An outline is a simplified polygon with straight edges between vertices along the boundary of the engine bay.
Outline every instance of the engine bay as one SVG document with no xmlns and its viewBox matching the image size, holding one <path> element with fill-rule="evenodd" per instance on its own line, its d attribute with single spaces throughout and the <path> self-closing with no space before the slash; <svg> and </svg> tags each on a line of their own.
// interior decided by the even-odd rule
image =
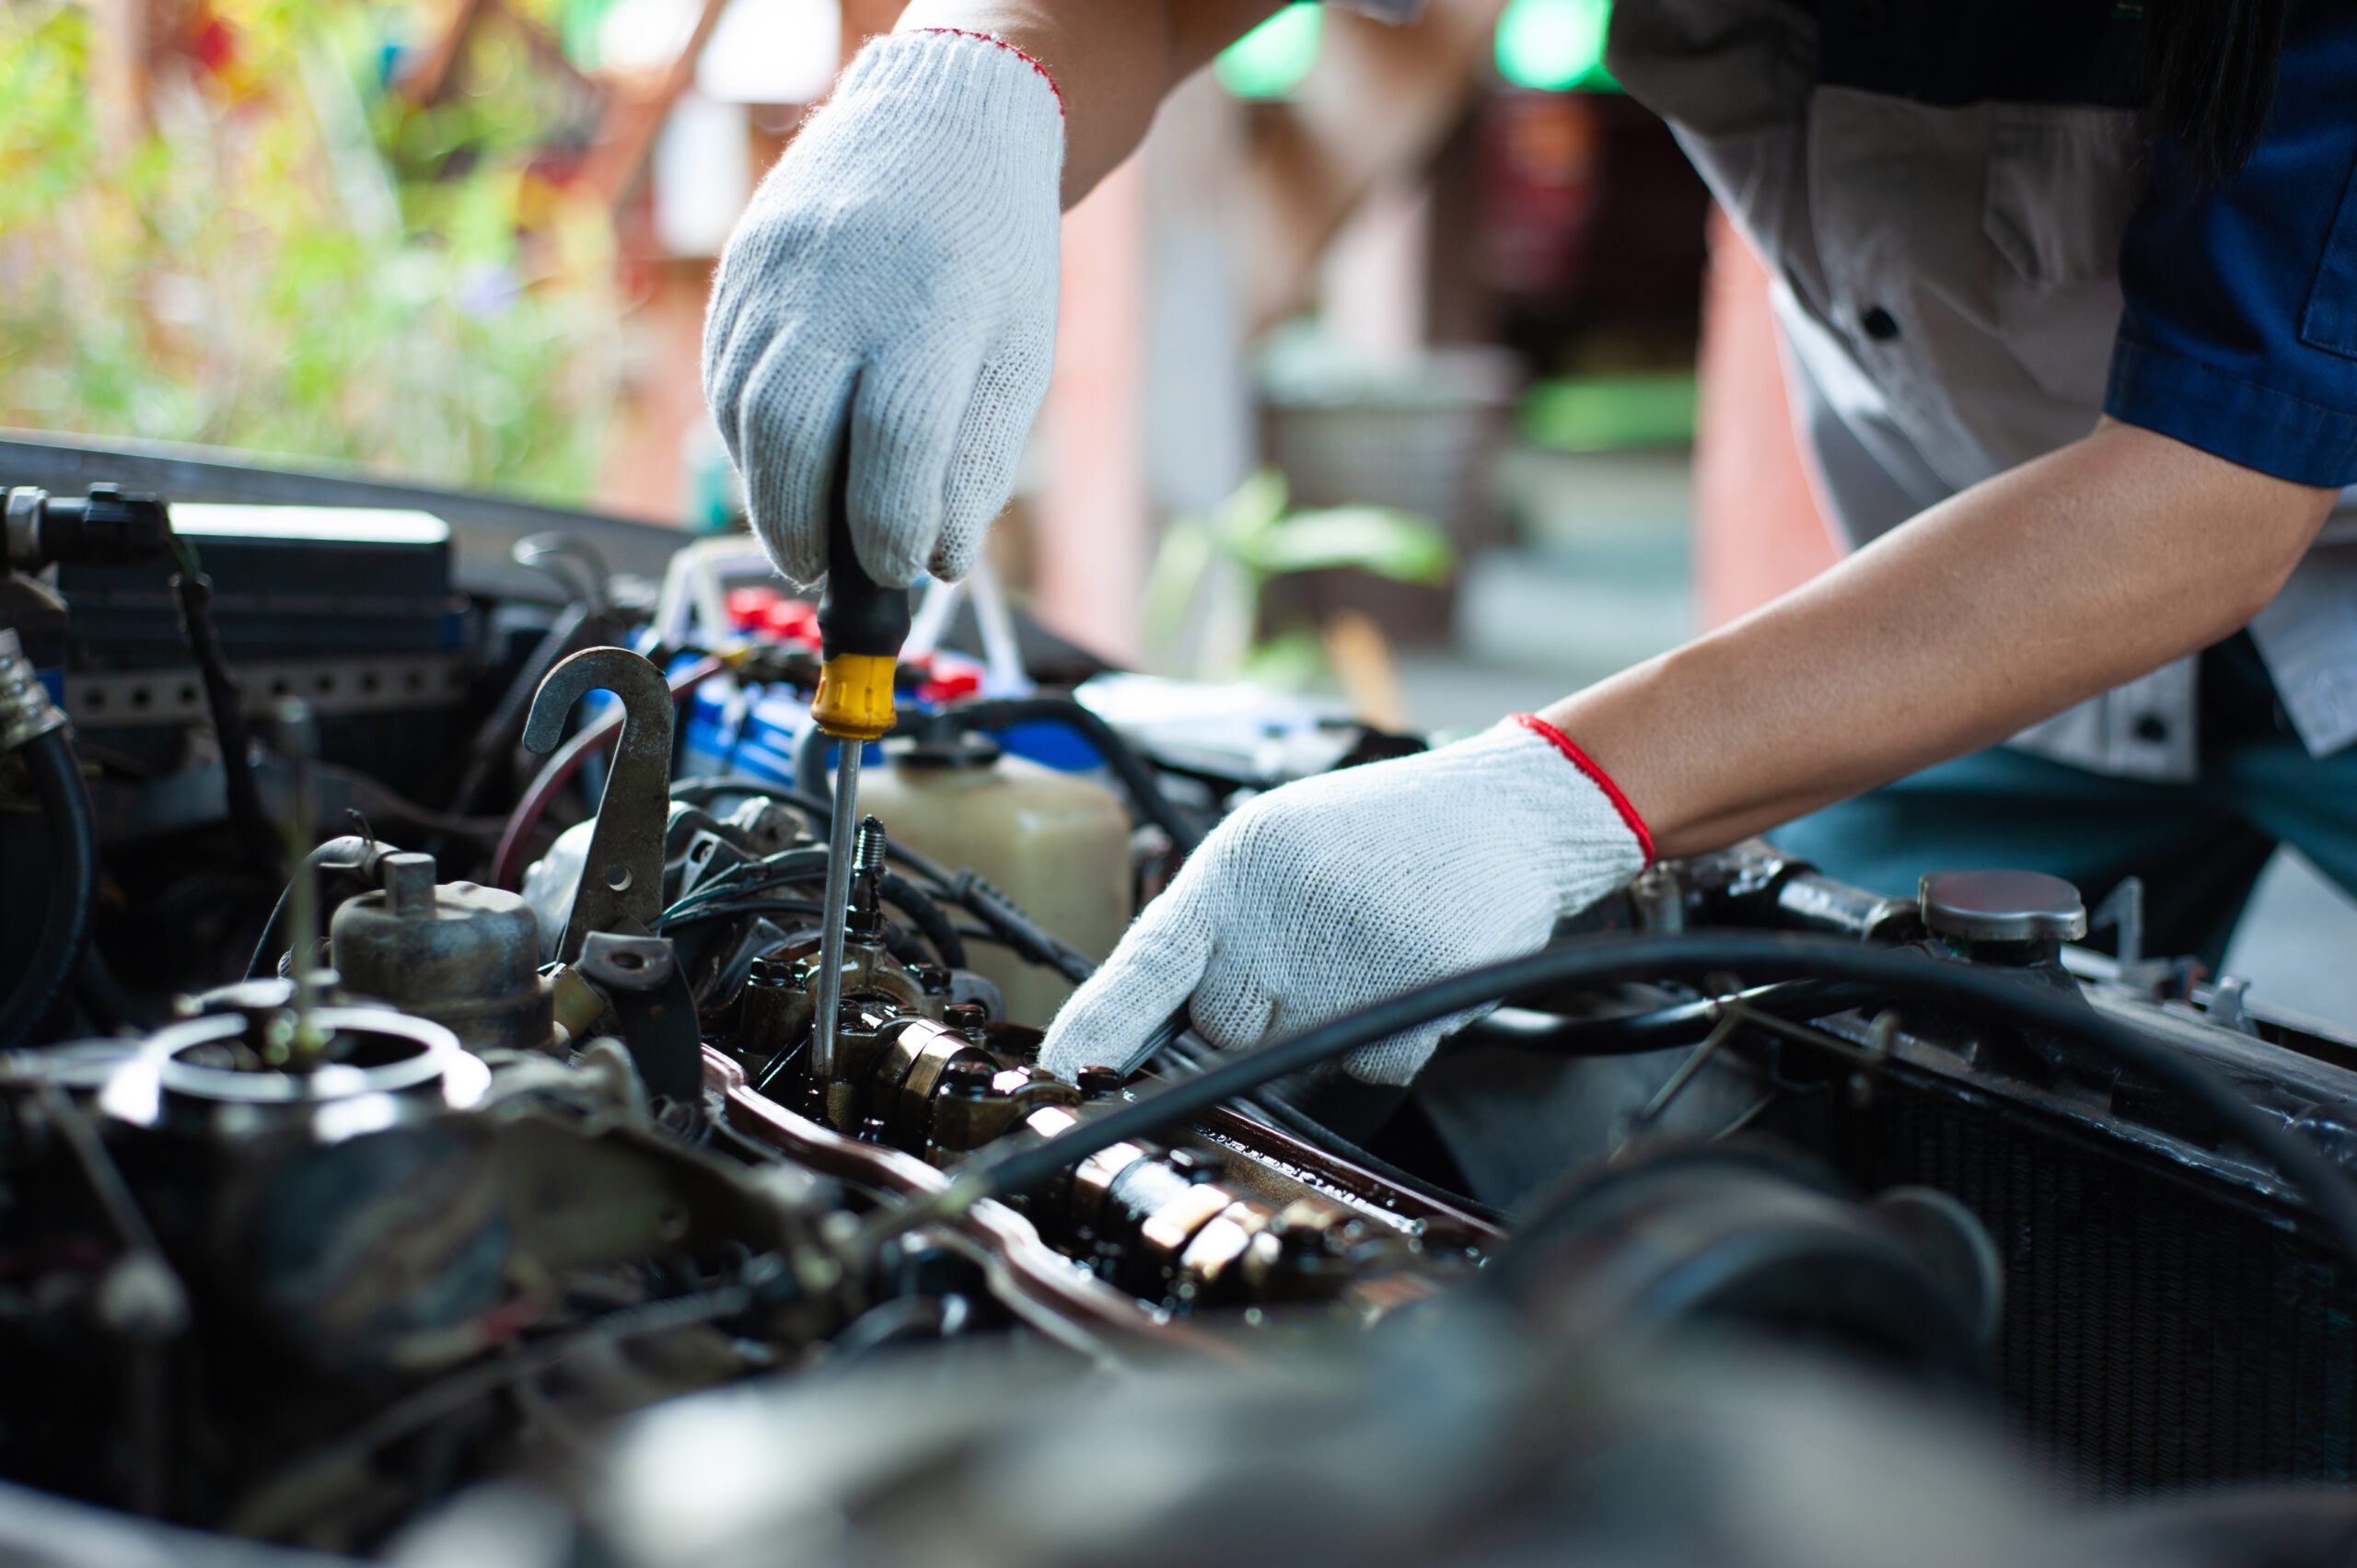
<svg viewBox="0 0 2357 1568">
<path fill-rule="evenodd" d="M 1248 1053 L 1214 1053 L 1176 1016 L 1144 1069 L 1054 1075 L 1036 1057 L 1052 1012 L 1222 815 L 1284 781 L 1422 748 L 1297 700 L 1113 671 L 976 594 L 920 604 L 902 722 L 866 763 L 830 1063 L 816 1051 L 831 828 L 809 606 L 778 590 L 742 540 L 635 540 L 636 571 L 602 558 L 610 522 L 510 538 L 451 498 L 290 479 L 271 505 L 163 501 L 144 488 L 206 477 L 122 458 L 98 488 L 9 490 L 0 612 L 0 1542 L 26 1561 L 726 1563 L 738 1562 L 2335 1562 L 2354 1533 L 2357 1035 L 2278 1015 L 2142 942 L 2134 892 L 2107 901 L 2102 952 L 2077 889 L 2047 876 L 1930 866 L 1912 900 L 1845 888 L 1762 842 L 1656 865 L 1547 947 Z M 1372 1092 L 1333 1063 L 1409 1022 L 1477 1013 L 1410 1090 Z"/>
</svg>

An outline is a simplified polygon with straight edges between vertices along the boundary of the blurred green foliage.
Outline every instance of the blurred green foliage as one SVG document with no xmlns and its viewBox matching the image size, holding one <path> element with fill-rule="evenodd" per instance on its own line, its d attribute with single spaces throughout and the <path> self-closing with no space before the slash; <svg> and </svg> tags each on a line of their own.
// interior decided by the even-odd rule
<svg viewBox="0 0 2357 1568">
<path fill-rule="evenodd" d="M 1331 672 L 1317 630 L 1282 627 L 1263 636 L 1262 598 L 1269 581 L 1289 574 L 1346 568 L 1393 581 L 1430 585 L 1446 582 L 1456 568 L 1455 549 L 1446 535 L 1425 518 L 1392 508 L 1368 505 L 1293 510 L 1288 482 L 1277 469 L 1262 469 L 1251 476 L 1208 517 L 1178 517 L 1167 527 L 1148 580 L 1143 618 L 1154 666 L 1164 673 L 1207 680 L 1249 679 L 1285 691 L 1328 685 Z"/>
<path fill-rule="evenodd" d="M 94 79 L 97 22 L 81 6 L 0 0 L 0 425 L 216 445 L 296 460 L 329 460 L 419 479 L 577 501 L 594 483 L 619 354 L 612 239 L 603 210 L 568 195 L 549 165 L 563 158 L 578 84 L 542 67 L 513 35 L 486 29 L 459 93 L 430 110 L 413 110 L 383 85 L 403 10 L 358 1 L 215 0 L 185 71 L 157 71 L 147 133 L 110 136 Z"/>
</svg>

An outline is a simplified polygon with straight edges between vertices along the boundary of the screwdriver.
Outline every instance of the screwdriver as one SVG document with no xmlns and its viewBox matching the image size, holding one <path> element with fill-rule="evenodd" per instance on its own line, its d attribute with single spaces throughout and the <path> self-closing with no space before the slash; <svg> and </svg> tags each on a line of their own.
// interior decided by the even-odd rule
<svg viewBox="0 0 2357 1568">
<path fill-rule="evenodd" d="M 819 612 L 823 664 L 810 714 L 818 730 L 838 742 L 838 755 L 826 877 L 811 1074 L 821 1092 L 832 1083 L 837 1068 L 837 1033 L 857 812 L 857 784 L 864 746 L 883 737 L 894 724 L 894 683 L 900 651 L 911 629 L 907 590 L 881 586 L 866 574 L 853 552 L 846 500 L 848 450 L 839 453 L 830 505 L 827 578 Z"/>
</svg>

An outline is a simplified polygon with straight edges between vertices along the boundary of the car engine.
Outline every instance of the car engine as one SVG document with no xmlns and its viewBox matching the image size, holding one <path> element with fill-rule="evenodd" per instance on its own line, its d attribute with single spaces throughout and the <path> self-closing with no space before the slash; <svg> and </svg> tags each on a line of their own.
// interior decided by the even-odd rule
<svg viewBox="0 0 2357 1568">
<path fill-rule="evenodd" d="M 224 474 L 148 455 L 11 448 L 0 601 L 0 1544 L 22 1561 L 681 1562 L 2341 1562 L 2357 1530 L 2345 1486 L 2357 1453 L 2357 1036 L 2271 1013 L 2187 961 L 2142 953 L 2134 889 L 2108 900 L 2102 953 L 2077 890 L 2047 876 L 1927 867 L 1912 900 L 1844 888 L 1763 842 L 1657 866 L 1542 951 L 1401 1000 L 1429 1018 L 1480 1012 L 1403 1097 L 1371 1095 L 1331 1069 L 1374 1020 L 1223 1057 L 1174 1019 L 1144 1071 L 1051 1075 L 1036 1059 L 1053 1006 L 1221 813 L 1288 779 L 1422 746 L 1266 694 L 1185 688 L 1111 670 L 983 602 L 941 605 L 856 828 L 832 1069 L 813 1067 L 830 826 L 809 619 L 736 543 L 354 481 Z"/>
</svg>

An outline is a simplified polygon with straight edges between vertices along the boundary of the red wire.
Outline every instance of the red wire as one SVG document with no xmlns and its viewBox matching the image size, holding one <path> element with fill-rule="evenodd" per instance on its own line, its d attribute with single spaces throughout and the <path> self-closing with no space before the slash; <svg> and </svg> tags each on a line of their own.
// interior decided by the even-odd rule
<svg viewBox="0 0 2357 1568">
<path fill-rule="evenodd" d="M 610 746 L 621 729 L 626 712 L 619 703 L 559 748 L 528 786 L 505 825 L 491 867 L 492 886 L 516 891 L 528 842 L 556 794 L 571 781 L 590 757 Z M 726 667 L 721 658 L 709 656 L 670 679 L 669 687 L 675 704 Z"/>
</svg>

